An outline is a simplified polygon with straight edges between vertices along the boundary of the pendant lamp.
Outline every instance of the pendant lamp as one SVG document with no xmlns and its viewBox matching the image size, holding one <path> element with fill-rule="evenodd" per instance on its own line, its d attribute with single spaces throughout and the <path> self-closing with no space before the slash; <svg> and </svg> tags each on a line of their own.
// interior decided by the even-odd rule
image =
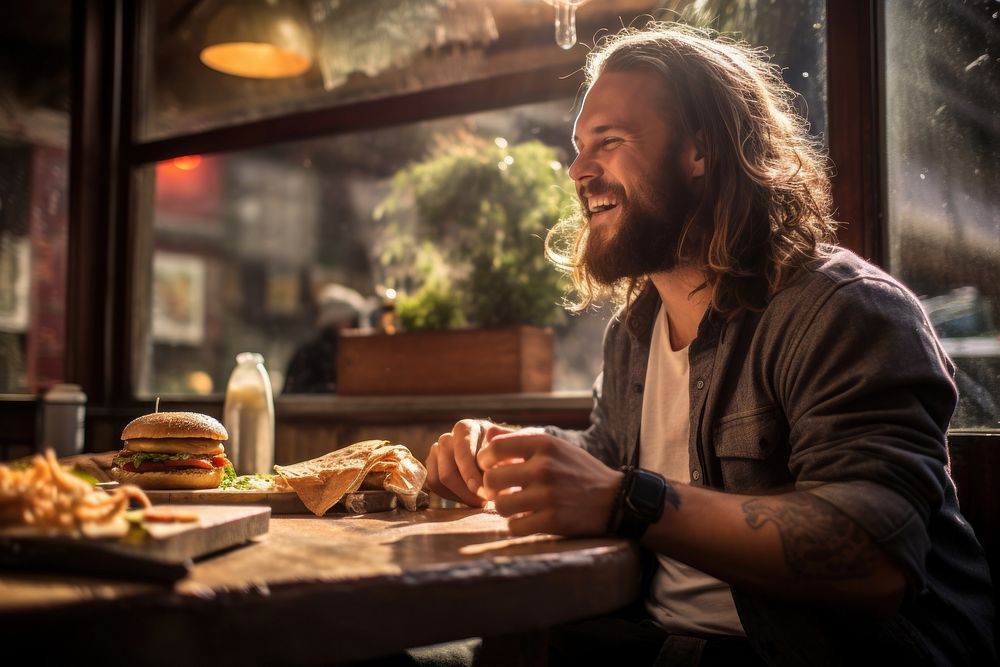
<svg viewBox="0 0 1000 667">
<path fill-rule="evenodd" d="M 274 79 L 301 75 L 311 67 L 313 55 L 313 38 L 311 25 L 302 5 L 296 0 L 242 0 L 225 4 L 208 20 L 205 36 L 205 46 L 199 55 L 202 63 L 217 71 L 236 76 L 264 79 Z"/>
</svg>

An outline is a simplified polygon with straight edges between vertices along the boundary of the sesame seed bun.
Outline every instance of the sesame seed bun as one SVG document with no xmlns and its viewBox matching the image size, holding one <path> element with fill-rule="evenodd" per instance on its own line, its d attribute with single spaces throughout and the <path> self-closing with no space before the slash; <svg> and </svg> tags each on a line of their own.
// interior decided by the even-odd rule
<svg viewBox="0 0 1000 667">
<path fill-rule="evenodd" d="M 205 439 L 216 441 L 224 441 L 228 439 L 228 433 L 223 425 L 215 419 L 204 414 L 189 412 L 160 412 L 145 415 L 135 419 L 124 428 L 121 439 L 125 440 L 166 438 Z"/>
</svg>

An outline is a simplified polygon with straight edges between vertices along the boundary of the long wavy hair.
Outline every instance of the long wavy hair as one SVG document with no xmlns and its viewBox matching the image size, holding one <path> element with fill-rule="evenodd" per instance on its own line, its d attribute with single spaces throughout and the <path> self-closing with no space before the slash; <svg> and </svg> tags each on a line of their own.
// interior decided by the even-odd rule
<svg viewBox="0 0 1000 667">
<path fill-rule="evenodd" d="M 821 144 L 808 134 L 807 122 L 794 110 L 795 95 L 761 50 L 710 31 L 680 24 L 655 22 L 640 30 L 628 28 L 603 40 L 589 56 L 585 69 L 587 90 L 603 72 L 648 71 L 660 76 L 672 104 L 665 110 L 682 136 L 695 138 L 706 161 L 704 186 L 694 210 L 682 229 L 676 251 L 678 263 L 693 265 L 704 271 L 707 280 L 698 289 L 710 289 L 713 307 L 728 318 L 746 309 L 760 310 L 802 264 L 823 254 L 822 244 L 834 241 L 836 223 L 832 220 L 828 162 Z M 587 219 L 580 208 L 553 228 L 546 238 L 546 255 L 560 269 L 570 274 L 579 299 L 568 306 L 577 312 L 607 297 L 628 304 L 645 286 L 649 277 L 626 278 L 611 287 L 597 283 L 581 262 L 587 241 Z"/>
</svg>

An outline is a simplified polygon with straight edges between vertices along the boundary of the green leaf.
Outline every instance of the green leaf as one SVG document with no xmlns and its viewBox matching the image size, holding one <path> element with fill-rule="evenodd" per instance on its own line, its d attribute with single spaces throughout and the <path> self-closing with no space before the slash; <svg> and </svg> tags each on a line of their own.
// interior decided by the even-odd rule
<svg viewBox="0 0 1000 667">
<path fill-rule="evenodd" d="M 184 460 L 199 457 L 195 455 L 179 453 L 177 454 L 169 454 L 140 452 L 125 456 L 117 456 L 113 458 L 113 465 L 121 466 L 130 461 L 137 469 L 145 462 L 160 462 L 170 460 Z"/>
<path fill-rule="evenodd" d="M 99 482 L 95 477 L 84 471 L 74 467 L 69 470 L 69 473 L 74 476 L 95 487 Z"/>
</svg>

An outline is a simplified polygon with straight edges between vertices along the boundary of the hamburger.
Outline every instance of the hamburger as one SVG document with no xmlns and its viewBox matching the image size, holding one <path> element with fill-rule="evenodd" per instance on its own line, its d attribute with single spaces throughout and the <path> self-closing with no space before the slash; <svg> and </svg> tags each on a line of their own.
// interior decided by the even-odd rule
<svg viewBox="0 0 1000 667">
<path fill-rule="evenodd" d="M 229 437 L 225 427 L 211 416 L 190 412 L 159 412 L 136 418 L 124 428 L 121 438 L 124 442 L 124 447 L 113 460 L 110 474 L 117 482 L 134 484 L 145 489 L 205 489 L 218 487 L 223 479 L 225 467 L 231 465 L 225 454 L 224 442 Z"/>
</svg>

